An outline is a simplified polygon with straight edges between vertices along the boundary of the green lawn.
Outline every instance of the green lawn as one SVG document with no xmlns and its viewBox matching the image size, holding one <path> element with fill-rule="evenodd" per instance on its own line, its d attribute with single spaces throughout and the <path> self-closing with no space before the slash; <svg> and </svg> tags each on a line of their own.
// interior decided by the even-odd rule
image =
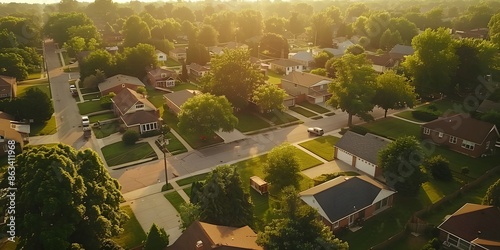
<svg viewBox="0 0 500 250">
<path fill-rule="evenodd" d="M 165 123 L 172 129 L 179 133 L 182 137 L 191 147 L 195 149 L 206 146 L 212 145 L 214 144 L 223 142 L 223 141 L 220 137 L 215 135 L 209 137 L 204 140 L 200 139 L 204 136 L 198 133 L 181 133 L 180 130 L 177 125 L 178 123 L 178 118 L 171 112 L 164 112 L 162 116 Z"/>
<path fill-rule="evenodd" d="M 115 133 L 119 132 L 119 125 L 118 121 L 112 121 L 114 122 L 103 124 L 102 124 L 100 128 L 96 128 L 94 127 L 92 128 L 93 132 L 97 139 L 100 139 L 108 136 Z"/>
<path fill-rule="evenodd" d="M 176 67 L 183 66 L 180 63 L 174 60 L 169 58 L 170 59 L 166 59 L 168 60 L 164 62 L 164 65 L 168 67 Z"/>
<path fill-rule="evenodd" d="M 334 146 L 336 143 L 340 138 L 334 136 L 328 135 L 329 136 L 324 136 L 308 141 L 298 144 L 301 146 L 315 154 L 328 161 L 332 161 L 334 157 Z"/>
<path fill-rule="evenodd" d="M 112 238 L 113 240 L 125 249 L 130 249 L 138 246 L 142 244 L 142 242 L 146 239 L 146 235 L 134 214 L 131 208 L 127 205 L 120 208 L 125 211 L 129 218 L 123 227 L 124 231 L 116 237 Z"/>
<path fill-rule="evenodd" d="M 450 150 L 443 147 L 435 147 L 434 152 L 433 150 L 432 155 L 437 155 L 439 154 L 446 158 L 450 163 L 450 169 L 456 172 L 461 172 L 462 167 L 469 167 L 470 171 L 471 172 L 467 175 L 473 178 L 476 178 L 482 175 L 487 171 L 497 165 L 500 161 L 500 154 L 496 154 L 496 155 L 477 158 L 472 158 L 468 156 Z"/>
<path fill-rule="evenodd" d="M 419 125 L 408 122 L 395 118 L 391 117 L 387 117 L 379 120 L 361 125 L 363 127 L 367 129 L 372 133 L 386 137 L 390 139 L 395 139 L 399 137 L 406 136 L 414 136 L 419 139 L 420 135 L 420 127 Z"/>
<path fill-rule="evenodd" d="M 187 150 L 177 137 L 172 134 L 173 133 L 168 133 L 167 136 L 168 141 L 169 139 L 169 143 L 167 146 L 167 150 L 173 155 L 179 154 L 182 153 L 187 152 Z"/>
<path fill-rule="evenodd" d="M 181 205 L 186 203 L 182 197 L 175 191 L 167 193 L 164 194 L 164 195 L 167 200 L 171 203 L 178 212 L 180 212 L 180 207 Z"/>
<path fill-rule="evenodd" d="M 170 88 L 168 88 L 175 92 L 178 91 L 186 89 L 192 90 L 196 90 L 200 89 L 195 85 L 190 83 L 178 83 L 180 84 L 176 84 L 174 87 Z"/>
<path fill-rule="evenodd" d="M 83 99 L 86 101 L 90 101 L 94 99 L 100 99 L 101 95 L 98 93 L 94 93 L 92 94 L 88 94 L 82 95 Z"/>
<path fill-rule="evenodd" d="M 298 105 L 314 111 L 321 114 L 325 113 L 330 112 L 330 110 L 321 106 L 317 105 L 318 104 L 313 104 L 307 101 L 303 101 L 302 103 L 298 103 Z"/>
<path fill-rule="evenodd" d="M 96 115 L 89 116 L 90 123 L 94 123 L 98 121 L 102 121 L 115 118 L 115 116 L 113 112 L 107 112 L 109 113 L 105 113 Z"/>
<path fill-rule="evenodd" d="M 26 84 L 18 85 L 17 92 L 18 90 L 17 95 L 20 96 L 24 95 L 25 92 L 29 90 L 27 89 L 37 88 L 46 94 L 49 98 L 51 97 L 50 88 L 48 82 L 47 83 L 35 84 Z M 69 87 L 68 89 L 68 95 L 69 93 Z"/>
<path fill-rule="evenodd" d="M 80 103 L 77 104 L 80 111 L 80 114 L 85 115 L 94 112 L 105 110 L 105 109 L 101 107 L 100 102 L 101 101 L 90 101 L 86 102 Z"/>
<path fill-rule="evenodd" d="M 299 119 L 293 116 L 288 114 L 288 113 L 276 111 L 273 111 L 273 112 L 261 114 L 261 116 L 265 118 L 276 125 L 280 125 L 292 122 L 299 121 Z"/>
<path fill-rule="evenodd" d="M 95 92 L 99 93 L 99 89 L 95 88 L 97 89 L 85 88 L 80 88 L 80 92 L 83 94 L 92 93 L 97 93 Z"/>
<path fill-rule="evenodd" d="M 34 73 L 30 73 L 26 79 L 26 80 L 39 79 L 41 76 L 41 72 L 32 72 Z"/>
<path fill-rule="evenodd" d="M 209 173 L 205 173 L 201 174 L 192 176 L 176 181 L 177 184 L 182 187 L 183 186 L 188 185 L 194 182 L 199 181 L 205 180 L 208 174 Z"/>
<path fill-rule="evenodd" d="M 183 190 L 189 197 L 191 194 L 192 187 L 190 186 L 188 187 L 183 189 Z"/>
<path fill-rule="evenodd" d="M 460 103 L 452 100 L 444 99 L 442 100 L 441 100 L 429 103 L 426 103 L 420 106 L 413 109 L 414 110 L 436 112 L 438 115 L 446 112 L 450 112 L 450 110 L 455 110 L 454 106 L 457 105 L 463 106 L 463 103 Z M 410 110 L 408 111 L 404 111 L 396 114 L 396 117 L 397 116 L 410 120 L 418 122 L 426 122 L 421 120 L 414 117 L 413 118 L 412 111 Z M 436 109 L 434 110 L 429 108 L 432 107 Z"/>
<path fill-rule="evenodd" d="M 242 112 L 235 113 L 235 115 L 238 119 L 239 121 L 237 127 L 236 125 L 236 129 L 242 132 L 246 132 L 258 130 L 269 127 L 271 125 L 257 116 L 249 112 L 242 111 Z"/>
<path fill-rule="evenodd" d="M 156 156 L 156 154 L 152 148 L 148 143 L 138 143 L 131 146 L 127 145 L 122 141 L 121 141 L 106 146 L 102 148 L 102 152 L 106 161 L 109 166 L 114 166 L 126 163 L 143 159 Z"/>
<path fill-rule="evenodd" d="M 401 239 L 397 240 L 393 243 L 385 248 L 395 250 L 421 250 L 426 243 L 427 243 L 429 239 L 427 239 L 425 235 L 415 236 L 409 233 L 406 233 Z"/>
<path fill-rule="evenodd" d="M 315 113 L 298 106 L 294 106 L 296 107 L 289 107 L 289 109 L 302 115 L 306 117 L 310 117 L 318 115 Z"/>
<path fill-rule="evenodd" d="M 267 76 L 269 77 L 267 81 L 272 84 L 281 84 L 281 79 L 283 76 L 276 73 L 274 71 L 268 70 L 267 72 Z"/>
<path fill-rule="evenodd" d="M 149 97 L 147 99 L 157 108 L 163 107 L 162 106 L 165 102 L 165 100 L 164 100 L 162 95 L 157 95 L 153 96 L 147 96 Z"/>
<path fill-rule="evenodd" d="M 47 123 L 32 125 L 30 127 L 30 136 L 47 135 L 55 134 L 57 131 L 56 123 L 56 119 L 55 116 L 52 116 L 51 119 L 46 122 Z"/>
</svg>

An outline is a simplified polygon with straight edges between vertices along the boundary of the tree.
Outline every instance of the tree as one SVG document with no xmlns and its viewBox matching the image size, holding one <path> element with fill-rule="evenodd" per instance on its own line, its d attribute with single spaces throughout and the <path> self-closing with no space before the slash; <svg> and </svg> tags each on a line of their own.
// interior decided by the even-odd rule
<svg viewBox="0 0 500 250">
<path fill-rule="evenodd" d="M 159 228 L 154 222 L 150 229 L 145 242 L 143 250 L 153 250 L 164 249 L 169 243 L 169 236 L 165 231 L 163 228 Z"/>
<path fill-rule="evenodd" d="M 332 43 L 333 33 L 333 20 L 327 16 L 326 12 L 321 12 L 314 14 L 311 18 L 311 22 L 312 24 L 311 29 L 311 33 L 313 37 L 314 45 L 322 47 L 331 47 L 333 42 Z"/>
<path fill-rule="evenodd" d="M 188 80 L 189 78 L 186 64 L 185 60 L 182 60 L 182 67 L 180 76 L 180 80 L 183 82 L 189 81 Z"/>
<path fill-rule="evenodd" d="M 418 29 L 416 25 L 407 19 L 403 17 L 399 17 L 397 18 L 391 18 L 390 21 L 389 26 L 392 31 L 398 31 L 401 37 L 402 43 L 406 45 L 411 45 L 412 40 L 417 34 L 418 36 Z"/>
<path fill-rule="evenodd" d="M 71 27 L 76 27 L 80 26 L 93 25 L 92 21 L 89 17 L 82 13 L 70 12 L 72 13 L 55 13 L 50 15 L 47 21 L 44 26 L 44 32 L 48 37 L 53 38 L 54 41 L 62 45 L 71 38 L 69 32 L 68 32 Z"/>
<path fill-rule="evenodd" d="M 325 76 L 325 78 L 328 74 L 327 70 L 324 68 L 318 68 L 311 70 L 310 73 L 313 74 L 323 76 Z"/>
<path fill-rule="evenodd" d="M 15 48 L 19 46 L 17 39 L 14 33 L 5 29 L 4 30 L 0 30 L 0 48 Z"/>
<path fill-rule="evenodd" d="M 172 15 L 171 13 L 172 18 L 180 20 L 181 22 L 183 21 L 187 21 L 191 22 L 191 23 L 195 21 L 196 17 L 191 9 L 186 6 L 183 6 L 182 5 L 175 7 L 172 11 Z"/>
<path fill-rule="evenodd" d="M 198 42 L 207 47 L 212 46 L 214 46 L 218 44 L 218 33 L 214 27 L 210 25 L 204 24 L 201 28 L 198 34 Z"/>
<path fill-rule="evenodd" d="M 215 168 L 207 177 L 203 186 L 199 201 L 195 205 L 199 207 L 200 220 L 208 223 L 226 226 L 237 227 L 248 225 L 252 225 L 253 221 L 253 205 L 250 199 L 250 195 L 244 191 L 239 173 L 237 172 L 235 168 L 228 165 L 223 165 Z M 195 211 L 190 214 L 196 214 Z"/>
<path fill-rule="evenodd" d="M 265 30 L 264 28 L 265 33 L 273 33 L 282 35 L 284 34 L 286 29 L 286 25 L 288 24 L 288 20 L 282 17 L 278 17 L 274 16 L 265 20 L 264 22 Z"/>
<path fill-rule="evenodd" d="M 331 53 L 327 51 L 322 51 L 317 54 L 313 56 L 314 60 L 314 63 L 315 67 L 321 68 L 325 68 L 326 62 L 332 58 L 334 58 L 334 55 Z"/>
<path fill-rule="evenodd" d="M 262 34 L 263 25 L 261 13 L 260 11 L 245 9 L 238 13 L 236 18 L 237 22 L 237 26 L 236 35 L 237 39 L 236 42 L 242 42 L 252 37 L 257 36 Z"/>
<path fill-rule="evenodd" d="M 496 13 L 498 14 L 493 15 L 488 23 L 489 32 L 489 36 L 491 41 L 492 42 L 498 46 L 500 46 L 500 13 Z"/>
<path fill-rule="evenodd" d="M 123 27 L 122 33 L 124 38 L 123 45 L 126 47 L 133 47 L 141 43 L 147 43 L 151 37 L 151 33 L 147 23 L 142 20 L 140 16 L 134 15 L 128 18 Z"/>
<path fill-rule="evenodd" d="M 494 124 L 498 127 L 500 126 L 500 111 L 492 110 L 490 110 L 486 112 L 482 114 L 481 114 L 480 118 L 483 122 L 484 121 Z"/>
<path fill-rule="evenodd" d="M 128 129 L 130 130 L 125 131 L 125 132 L 122 136 L 122 141 L 127 145 L 133 145 L 139 140 L 139 136 L 140 137 L 138 132 L 134 130 Z"/>
<path fill-rule="evenodd" d="M 215 132 L 221 130 L 227 132 L 232 131 L 238 123 L 238 119 L 233 114 L 233 110 L 228 100 L 223 96 L 216 96 L 206 93 L 194 96 L 184 103 L 180 108 L 181 109 L 178 115 L 179 121 L 178 125 L 180 129 L 187 132 L 198 133 L 205 135 L 211 135 Z"/>
<path fill-rule="evenodd" d="M 424 161 L 423 166 L 430 171 L 433 177 L 438 180 L 449 181 L 453 179 L 453 176 L 450 169 L 449 165 L 449 161 L 442 156 L 440 155 L 436 155 Z"/>
<path fill-rule="evenodd" d="M 416 95 L 414 91 L 414 87 L 409 84 L 405 77 L 398 75 L 393 71 L 387 71 L 382 74 L 377 76 L 377 87 L 375 95 L 372 102 L 381 108 L 385 110 L 384 117 L 386 117 L 388 109 L 395 109 L 399 108 L 408 107 L 412 108 L 416 102 Z"/>
<path fill-rule="evenodd" d="M 391 31 L 392 30 L 388 29 L 386 30 L 385 30 L 380 39 L 379 46 L 379 48 L 384 49 L 382 50 L 388 51 L 393 48 L 396 44 L 402 44 L 403 42 L 401 35 L 398 31 L 391 32 Z"/>
<path fill-rule="evenodd" d="M 258 233 L 257 243 L 265 249 L 291 249 L 324 250 L 333 249 L 346 250 L 349 248 L 347 242 L 343 242 L 334 237 L 330 229 L 323 224 L 317 211 L 313 208 L 302 203 L 295 189 L 289 187 L 284 189 L 280 201 L 280 208 L 282 212 L 274 215 L 279 219 L 274 219 L 265 227 L 264 231 Z M 276 209 L 273 211 L 280 211 Z"/>
<path fill-rule="evenodd" d="M 96 70 L 102 71 L 105 75 L 110 76 L 114 75 L 116 63 L 114 57 L 106 50 L 101 49 L 92 52 L 82 60 L 84 61 L 79 63 L 80 69 L 80 79 L 83 80 L 88 76 L 95 74 Z"/>
<path fill-rule="evenodd" d="M 95 39 L 95 41 L 101 41 L 101 35 L 98 30 L 96 26 L 92 24 L 88 24 L 88 25 L 77 26 L 73 26 L 69 28 L 67 32 L 68 32 L 69 37 L 80 37 L 84 39 L 86 41 L 90 41 L 91 39 Z"/>
<path fill-rule="evenodd" d="M 184 230 L 190 226 L 194 221 L 200 221 L 201 211 L 200 205 L 190 202 L 192 203 L 185 203 L 180 205 L 180 207 L 179 216 L 181 221 L 181 225 L 178 227 L 183 230 Z"/>
<path fill-rule="evenodd" d="M 281 111 L 285 109 L 285 107 L 283 104 L 284 99 L 287 95 L 285 91 L 274 84 L 264 84 L 266 85 L 261 85 L 255 89 L 252 98 L 253 102 L 259 107 L 261 112 L 265 113 L 277 110 Z"/>
<path fill-rule="evenodd" d="M 18 98 L 16 101 L 20 113 L 21 119 L 26 119 L 28 120 L 33 119 L 35 124 L 42 124 L 47 121 L 51 118 L 54 111 L 50 98 L 43 91 L 38 88 L 29 88 L 25 93 L 25 94 Z"/>
<path fill-rule="evenodd" d="M 28 68 L 25 64 L 23 59 L 21 55 L 14 53 L 0 53 L 0 74 L 8 76 L 14 77 L 19 81 L 26 79 L 28 76 Z"/>
<path fill-rule="evenodd" d="M 276 58 L 288 58 L 289 48 L 289 46 L 287 40 L 282 36 L 278 34 L 270 33 L 265 33 L 260 41 L 260 53 L 263 54 Z"/>
<path fill-rule="evenodd" d="M 420 164 L 422 163 L 424 157 L 422 147 L 415 137 L 408 136 L 398 138 L 383 149 L 379 153 L 378 165 L 382 168 L 384 176 L 388 185 L 394 188 L 401 194 L 413 196 L 417 194 L 420 188 L 421 184 L 425 181 L 425 177 L 420 168 Z"/>
<path fill-rule="evenodd" d="M 333 64 L 336 70 L 336 77 L 329 85 L 329 92 L 332 93 L 332 98 L 327 102 L 335 108 L 339 108 L 343 111 L 348 113 L 348 126 L 352 126 L 352 116 L 354 115 L 358 116 L 364 120 L 370 120 L 374 118 L 368 113 L 372 111 L 374 106 L 371 102 L 376 93 L 376 74 L 371 65 L 367 60 L 364 54 L 358 55 L 346 54 L 334 62 Z"/>
<path fill-rule="evenodd" d="M 63 44 L 63 48 L 68 52 L 69 56 L 74 57 L 77 55 L 86 48 L 86 44 L 85 39 L 81 37 L 76 36 L 74 37 L 73 37 Z"/>
<path fill-rule="evenodd" d="M 500 179 L 498 179 L 495 183 L 490 186 L 486 192 L 486 193 L 482 201 L 482 204 L 485 205 L 490 205 L 498 207 L 500 207 Z"/>
<path fill-rule="evenodd" d="M 70 12 L 77 11 L 78 7 L 78 1 L 76 0 L 61 0 L 58 4 L 58 8 L 59 12 Z"/>
<path fill-rule="evenodd" d="M 250 56 L 248 51 L 243 49 L 235 49 L 233 50 L 225 50 L 223 55 L 214 57 L 211 61 L 211 69 L 208 74 L 201 78 L 200 83 L 203 92 L 208 92 L 214 95 L 222 95 L 226 97 L 237 110 L 246 107 L 253 92 L 258 86 L 264 84 L 264 77 L 256 66 L 249 60 Z"/>
<path fill-rule="evenodd" d="M 59 144 L 55 146 L 30 147 L 17 157 L 16 162 L 19 167 L 16 175 L 19 193 L 16 199 L 16 233 L 20 238 L 19 247 L 26 249 L 68 249 L 72 243 L 77 244 L 86 249 L 99 249 L 105 240 L 117 235 L 122 231 L 122 226 L 127 216 L 120 208 L 120 203 L 122 198 L 118 182 L 110 177 L 97 153 L 89 149 L 78 151 L 66 145 Z"/>
<path fill-rule="evenodd" d="M 118 72 L 124 74 L 131 75 L 141 79 L 146 75 L 146 68 L 154 68 L 158 64 L 158 60 L 155 52 L 155 48 L 151 45 L 147 44 L 138 44 L 134 47 L 129 47 L 125 48 L 123 52 L 116 55 L 116 67 Z"/>
<path fill-rule="evenodd" d="M 364 47 L 359 44 L 356 44 L 348 46 L 345 53 L 349 53 L 355 55 L 357 55 L 365 53 L 365 51 Z M 326 63 L 325 66 L 326 68 Z"/>
<path fill-rule="evenodd" d="M 138 93 L 144 96 L 148 95 L 147 94 L 147 91 L 145 87 L 141 86 L 137 88 L 136 91 Z"/>
<path fill-rule="evenodd" d="M 414 54 L 406 57 L 402 65 L 406 72 L 412 77 L 413 83 L 418 94 L 449 93 L 451 90 L 451 80 L 453 75 L 456 71 L 457 65 L 457 59 L 454 52 L 451 36 L 447 30 L 443 28 L 435 30 L 428 29 L 414 38 L 412 42 L 412 46 L 415 50 Z"/>
<path fill-rule="evenodd" d="M 278 191 L 287 186 L 298 187 L 301 177 L 299 173 L 300 172 L 299 163 L 298 159 L 296 155 L 296 151 L 295 147 L 289 144 L 283 144 L 279 146 L 272 149 L 269 153 L 267 162 L 264 171 L 266 175 L 266 180 L 271 183 L 271 188 L 276 191 Z"/>
<path fill-rule="evenodd" d="M 305 20 L 304 22 L 305 17 L 304 17 L 297 12 L 292 12 L 288 24 L 288 30 L 294 34 L 295 36 L 299 35 L 303 33 L 305 28 Z"/>
<path fill-rule="evenodd" d="M 186 51 L 186 62 L 187 64 L 196 63 L 202 65 L 206 65 L 210 60 L 210 55 L 208 49 L 203 44 L 199 43 L 196 43 L 192 42 L 194 43 L 190 43 Z"/>
</svg>

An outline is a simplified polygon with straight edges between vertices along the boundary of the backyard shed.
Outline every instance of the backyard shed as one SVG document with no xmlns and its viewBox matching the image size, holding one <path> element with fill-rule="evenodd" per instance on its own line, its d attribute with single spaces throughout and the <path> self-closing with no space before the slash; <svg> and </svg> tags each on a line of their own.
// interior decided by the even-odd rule
<svg viewBox="0 0 500 250">
<path fill-rule="evenodd" d="M 268 183 L 257 176 L 253 176 L 251 177 L 250 178 L 250 183 L 251 187 L 261 194 L 267 194 L 268 192 Z"/>
</svg>

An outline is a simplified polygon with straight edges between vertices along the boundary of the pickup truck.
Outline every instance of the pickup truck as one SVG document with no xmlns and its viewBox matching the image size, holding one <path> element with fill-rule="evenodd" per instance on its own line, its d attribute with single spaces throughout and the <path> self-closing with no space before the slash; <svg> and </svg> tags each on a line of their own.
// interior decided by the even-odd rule
<svg viewBox="0 0 500 250">
<path fill-rule="evenodd" d="M 324 134 L 324 132 L 322 128 L 316 127 L 311 127 L 307 129 L 308 133 L 313 134 L 320 136 Z"/>
</svg>

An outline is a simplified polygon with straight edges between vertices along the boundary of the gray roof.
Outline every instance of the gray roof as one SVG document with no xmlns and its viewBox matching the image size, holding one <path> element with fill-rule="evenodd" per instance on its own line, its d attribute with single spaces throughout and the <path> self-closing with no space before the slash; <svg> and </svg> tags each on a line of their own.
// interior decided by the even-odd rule
<svg viewBox="0 0 500 250">
<path fill-rule="evenodd" d="M 294 60 L 293 59 L 305 61 L 314 61 L 314 57 L 313 57 L 312 53 L 311 53 L 307 51 L 300 51 L 291 56 L 290 59 Z"/>
<path fill-rule="evenodd" d="M 391 49 L 389 53 L 391 54 L 395 54 L 412 55 L 414 53 L 414 49 L 410 46 L 397 44 Z"/>
<path fill-rule="evenodd" d="M 489 100 L 484 100 L 479 106 L 476 111 L 481 113 L 485 113 L 489 111 L 495 111 L 500 112 L 500 102 L 496 102 Z"/>
<path fill-rule="evenodd" d="M 288 59 L 276 59 L 278 60 L 271 61 L 270 64 L 273 64 L 285 67 L 289 67 L 302 65 L 301 63 Z"/>
<path fill-rule="evenodd" d="M 129 84 L 139 86 L 145 86 L 144 83 L 137 78 L 132 76 L 122 75 L 124 74 L 119 74 L 108 78 L 103 82 L 98 84 L 98 89 L 99 87 L 100 92 L 107 90 L 119 85 L 125 84 Z"/>
<path fill-rule="evenodd" d="M 282 81 L 288 81 L 308 88 L 314 85 L 319 83 L 324 82 L 327 84 L 333 80 L 333 79 L 309 73 L 293 71 L 287 75 L 282 78 Z"/>
<path fill-rule="evenodd" d="M 371 163 L 377 165 L 378 159 L 378 152 L 385 147 L 391 142 L 384 138 L 368 133 L 364 136 L 350 131 L 347 131 L 335 145 L 335 146 Z"/>
<path fill-rule="evenodd" d="M 197 94 L 200 94 L 201 92 L 194 90 L 190 90 L 184 89 L 186 90 L 182 90 L 166 94 L 164 96 L 165 99 L 169 100 L 175 105 L 180 108 L 189 98 L 193 97 Z"/>
</svg>

